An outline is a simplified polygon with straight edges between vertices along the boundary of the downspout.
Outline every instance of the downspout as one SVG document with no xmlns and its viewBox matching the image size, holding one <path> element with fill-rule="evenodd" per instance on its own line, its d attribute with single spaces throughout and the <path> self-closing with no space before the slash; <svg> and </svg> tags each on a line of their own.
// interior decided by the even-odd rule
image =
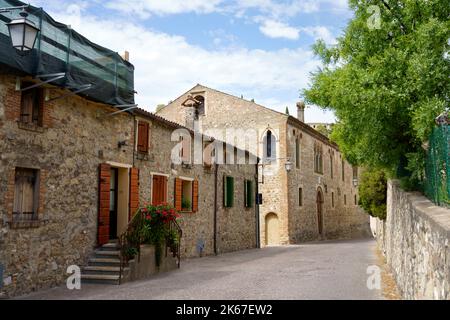
<svg viewBox="0 0 450 320">
<path fill-rule="evenodd" d="M 219 166 L 216 162 L 214 165 L 215 166 L 215 170 L 214 199 L 214 248 L 214 255 L 218 255 L 218 204 L 218 172 Z"/>
<path fill-rule="evenodd" d="M 255 205 L 256 225 L 256 248 L 259 249 L 261 248 L 260 237 L 260 215 L 259 186 L 259 166 L 260 160 L 258 157 L 257 163 L 255 166 L 256 170 L 255 179 L 255 187 L 256 185 L 255 192 L 256 192 L 255 201 L 256 205 Z"/>
<path fill-rule="evenodd" d="M 135 115 L 133 115 L 133 133 L 134 139 L 132 148 L 133 152 L 132 151 L 133 157 L 132 163 L 133 167 L 134 169 L 135 167 L 136 149 L 137 137 L 137 131 L 136 133 L 137 128 L 136 125 L 137 119 Z"/>
</svg>

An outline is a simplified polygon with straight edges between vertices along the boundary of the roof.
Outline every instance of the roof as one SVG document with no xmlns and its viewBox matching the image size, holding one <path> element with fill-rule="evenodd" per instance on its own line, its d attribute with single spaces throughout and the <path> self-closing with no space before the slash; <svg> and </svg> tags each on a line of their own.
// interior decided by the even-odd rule
<svg viewBox="0 0 450 320">
<path fill-rule="evenodd" d="M 175 129 L 183 129 L 188 130 L 193 136 L 195 133 L 195 131 L 179 124 L 166 119 L 151 112 L 145 110 L 141 108 L 137 108 L 132 111 L 133 114 L 137 115 L 156 121 L 169 127 Z M 239 150 L 245 151 L 247 154 L 251 154 L 250 153 L 249 151 L 240 149 L 233 145 L 231 145 L 225 142 L 206 135 L 202 134 L 202 137 L 204 137 L 212 141 L 217 141 L 222 142 L 226 145 L 229 145 L 234 147 Z"/>
<path fill-rule="evenodd" d="M 238 99 L 243 100 L 256 106 L 260 107 L 277 114 L 287 118 L 287 122 L 293 125 L 299 126 L 303 130 L 318 139 L 334 148 L 339 149 L 338 145 L 330 140 L 330 139 L 305 123 L 292 116 L 289 116 L 284 113 L 277 111 L 265 106 L 258 104 L 253 101 L 251 101 L 238 97 L 228 93 L 215 89 L 199 84 L 197 84 L 189 90 L 184 93 L 174 100 L 175 101 L 179 99 L 185 95 L 198 88 L 203 88 L 209 90 Z M 172 103 L 170 103 L 160 110 L 162 110 Z"/>
</svg>

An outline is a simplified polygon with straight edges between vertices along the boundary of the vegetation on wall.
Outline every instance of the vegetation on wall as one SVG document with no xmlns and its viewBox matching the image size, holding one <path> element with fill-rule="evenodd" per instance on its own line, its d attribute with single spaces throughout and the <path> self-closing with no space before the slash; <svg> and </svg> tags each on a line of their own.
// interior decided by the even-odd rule
<svg viewBox="0 0 450 320">
<path fill-rule="evenodd" d="M 339 121 L 334 128 L 331 137 L 339 145 L 347 160 L 356 165 L 383 169 L 391 176 L 400 177 L 404 176 L 411 177 L 409 185 L 417 185 L 423 177 L 424 168 L 423 155 L 423 145 L 427 140 L 434 126 L 434 119 L 448 107 L 448 93 L 450 89 L 449 73 L 450 21 L 448 17 L 448 2 L 440 0 L 418 1 L 395 1 L 349 0 L 350 6 L 354 13 L 354 17 L 350 22 L 342 37 L 338 39 L 337 45 L 330 47 L 320 40 L 314 47 L 315 52 L 323 62 L 324 67 L 313 74 L 311 87 L 303 92 L 306 102 L 328 109 L 334 110 Z"/>
<path fill-rule="evenodd" d="M 380 219 L 384 220 L 386 219 L 387 209 L 386 200 L 387 202 L 387 179 L 385 174 L 383 170 L 367 170 L 362 173 L 359 188 L 359 205 L 368 213 L 372 216 Z"/>
</svg>

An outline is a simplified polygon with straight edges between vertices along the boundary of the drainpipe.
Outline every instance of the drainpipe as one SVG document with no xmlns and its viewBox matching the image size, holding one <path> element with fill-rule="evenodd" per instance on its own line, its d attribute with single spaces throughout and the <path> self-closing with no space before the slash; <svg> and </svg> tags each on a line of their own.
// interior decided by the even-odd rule
<svg viewBox="0 0 450 320">
<path fill-rule="evenodd" d="M 137 120 L 136 116 L 133 116 L 133 135 L 134 137 L 132 149 L 133 150 L 132 155 L 133 153 L 133 161 L 132 159 L 133 168 L 135 168 L 136 149 L 135 147 L 137 142 L 137 134 L 136 132 L 137 128 L 136 126 Z"/>
<path fill-rule="evenodd" d="M 255 205 L 256 225 L 256 248 L 259 249 L 261 248 L 260 237 L 260 215 L 259 194 L 259 166 L 260 160 L 258 157 L 257 164 L 255 165 L 256 171 L 255 180 L 255 184 L 256 188 L 255 189 L 256 193 L 255 200 L 256 205 Z"/>
<path fill-rule="evenodd" d="M 216 163 L 214 164 L 215 168 L 215 179 L 214 200 L 214 255 L 218 255 L 218 227 L 218 173 L 219 165 Z"/>
</svg>

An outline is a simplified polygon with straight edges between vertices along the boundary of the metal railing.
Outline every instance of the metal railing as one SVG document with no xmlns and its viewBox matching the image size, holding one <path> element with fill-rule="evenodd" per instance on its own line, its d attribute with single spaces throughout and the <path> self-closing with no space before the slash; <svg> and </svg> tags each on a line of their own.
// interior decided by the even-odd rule
<svg viewBox="0 0 450 320">
<path fill-rule="evenodd" d="M 443 206 L 450 206 L 450 134 L 449 125 L 445 123 L 435 128 L 431 136 L 430 137 L 428 151 L 426 162 L 426 177 L 424 187 L 426 196 L 436 204 Z"/>
<path fill-rule="evenodd" d="M 169 248 L 173 255 L 173 257 L 177 259 L 177 264 L 179 269 L 181 266 L 181 240 L 183 233 L 181 228 L 179 224 L 175 221 L 171 221 L 169 225 L 169 234 L 175 231 L 178 237 L 178 241 L 175 243 L 170 243 L 169 239 L 166 239 L 166 258 L 168 255 L 168 249 L 169 251 Z"/>
</svg>

